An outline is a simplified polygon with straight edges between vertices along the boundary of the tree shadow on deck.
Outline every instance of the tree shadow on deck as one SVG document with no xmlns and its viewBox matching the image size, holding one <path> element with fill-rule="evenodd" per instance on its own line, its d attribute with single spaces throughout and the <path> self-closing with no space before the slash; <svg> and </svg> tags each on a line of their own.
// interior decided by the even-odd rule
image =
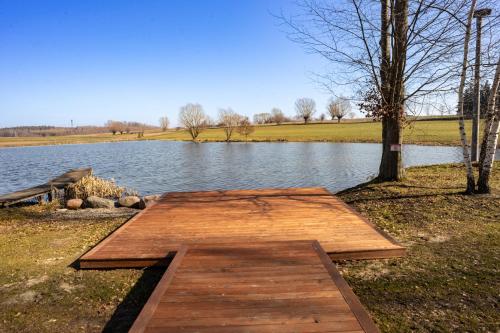
<svg viewBox="0 0 500 333">
<path fill-rule="evenodd" d="M 118 306 L 108 322 L 106 324 L 102 332 L 111 332 L 115 333 L 120 332 L 128 332 L 137 317 L 166 270 L 166 267 L 144 268 L 143 274 L 123 300 Z"/>
</svg>

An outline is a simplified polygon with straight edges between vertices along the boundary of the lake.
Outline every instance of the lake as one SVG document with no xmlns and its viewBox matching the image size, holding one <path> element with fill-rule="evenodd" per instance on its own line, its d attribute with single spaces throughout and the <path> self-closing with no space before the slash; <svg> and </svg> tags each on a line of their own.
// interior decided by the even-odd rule
<svg viewBox="0 0 500 333">
<path fill-rule="evenodd" d="M 377 174 L 381 153 L 381 144 L 347 143 L 204 143 L 157 141 L 127 142 L 30 147 L 6 148 L 0 149 L 0 194 L 6 193 L 40 184 L 72 168 L 93 167 L 95 175 L 107 178 L 113 178 L 119 185 L 139 191 L 141 195 L 174 191 L 190 191 L 220 189 L 321 186 L 335 192 L 369 180 Z M 453 147 L 406 145 L 404 149 L 404 165 L 409 166 L 456 162 L 462 161 L 461 148 Z"/>
</svg>

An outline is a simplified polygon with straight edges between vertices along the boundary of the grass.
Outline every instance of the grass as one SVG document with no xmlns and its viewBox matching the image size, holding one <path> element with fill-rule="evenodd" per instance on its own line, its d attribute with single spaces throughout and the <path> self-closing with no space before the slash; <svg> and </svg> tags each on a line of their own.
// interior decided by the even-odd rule
<svg viewBox="0 0 500 333">
<path fill-rule="evenodd" d="M 398 259 L 343 262 L 339 265 L 344 276 L 383 332 L 406 332 L 415 331 L 430 332 L 497 331 L 500 327 L 498 265 L 500 254 L 500 163 L 496 163 L 492 181 L 494 192 L 493 196 L 466 196 L 462 194 L 465 176 L 462 166 L 446 165 L 414 168 L 408 169 L 406 181 L 398 183 L 368 184 L 338 194 L 380 227 L 388 231 L 408 248 L 408 257 Z M 49 205 L 0 209 L 0 332 L 75 332 L 126 331 L 162 274 L 162 270 L 133 270 L 79 271 L 71 267 L 73 261 L 122 223 L 126 218 L 59 218 L 53 206 Z"/>
<path fill-rule="evenodd" d="M 409 169 L 406 181 L 398 183 L 371 184 L 342 193 L 341 198 L 356 208 L 380 227 L 388 231 L 407 247 L 408 255 L 403 259 L 349 262 L 341 264 L 343 275 L 373 316 L 380 329 L 385 332 L 408 332 L 412 331 L 431 332 L 497 332 L 500 328 L 499 296 L 500 228 L 500 163 L 496 162 L 492 183 L 495 193 L 491 196 L 467 196 L 462 194 L 464 187 L 464 168 L 456 165 L 444 165 Z"/>
<path fill-rule="evenodd" d="M 333 123 L 293 124 L 256 126 L 255 132 L 248 137 L 249 141 L 299 141 L 362 142 L 381 142 L 381 122 L 351 122 Z M 439 145 L 459 145 L 460 141 L 457 120 L 437 120 L 435 121 L 416 121 L 407 126 L 404 132 L 404 143 Z M 110 134 L 92 134 L 94 135 L 61 136 L 38 138 L 29 137 L 23 138 L 0 138 L 0 147 L 87 143 L 106 142 L 138 140 L 137 135 L 133 134 L 114 135 Z M 185 130 L 171 130 L 166 132 L 146 131 L 143 140 L 192 140 Z M 212 128 L 204 131 L 199 137 L 199 141 L 224 141 L 224 134 L 222 129 Z M 232 139 L 236 141 L 244 141 L 244 137 L 235 133 Z M 467 128 L 470 129 L 470 121 L 467 121 Z"/>
</svg>

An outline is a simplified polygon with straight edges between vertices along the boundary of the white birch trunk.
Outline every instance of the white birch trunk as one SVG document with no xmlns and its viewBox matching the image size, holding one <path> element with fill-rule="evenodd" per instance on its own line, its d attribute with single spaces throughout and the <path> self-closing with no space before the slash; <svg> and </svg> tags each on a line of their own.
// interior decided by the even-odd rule
<svg viewBox="0 0 500 333">
<path fill-rule="evenodd" d="M 464 106 L 463 93 L 465 84 L 466 76 L 468 55 L 472 21 L 474 11 L 476 4 L 476 0 L 472 0 L 470 9 L 468 14 L 464 42 L 464 50 L 460 83 L 458 94 L 459 129 L 460 133 L 461 143 L 463 151 L 464 161 L 467 172 L 467 184 L 466 193 L 473 193 L 475 189 L 475 183 L 473 170 L 469 152 L 470 152 L 470 145 L 468 144 L 465 129 L 464 114 L 463 110 Z"/>
<path fill-rule="evenodd" d="M 495 156 L 499 133 L 500 121 L 500 105 L 496 104 L 498 90 L 500 83 L 500 56 L 496 68 L 495 76 L 489 97 L 487 109 L 488 121 L 484 132 L 485 140 L 483 140 L 484 148 L 484 156 L 481 161 L 479 178 L 478 181 L 478 192 L 483 193 L 490 193 L 489 180 Z"/>
</svg>

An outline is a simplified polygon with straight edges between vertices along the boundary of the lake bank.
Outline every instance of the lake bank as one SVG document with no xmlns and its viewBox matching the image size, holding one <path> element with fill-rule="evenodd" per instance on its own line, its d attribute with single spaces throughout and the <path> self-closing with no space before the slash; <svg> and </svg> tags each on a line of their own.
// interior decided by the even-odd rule
<svg viewBox="0 0 500 333">
<path fill-rule="evenodd" d="M 400 259 L 344 262 L 340 264 L 345 278 L 371 314 L 382 332 L 418 331 L 429 332 L 440 330 L 448 331 L 483 330 L 495 331 L 500 318 L 495 306 L 496 302 L 500 231 L 500 164 L 496 162 L 492 180 L 493 196 L 463 196 L 465 172 L 461 165 L 445 165 L 409 168 L 405 182 L 372 184 L 344 191 L 339 196 L 407 247 L 409 256 Z M 126 220 L 128 216 L 102 216 L 89 219 L 73 216 L 66 218 L 56 214 L 54 206 L 48 205 L 4 209 L 0 210 L 0 260 L 2 267 L 0 274 L 0 298 L 7 306 L 0 307 L 0 331 L 78 331 L 101 332 L 105 326 L 108 331 L 124 331 L 132 322 L 162 274 L 162 270 L 144 270 L 77 271 L 70 266 L 78 257 Z"/>
<path fill-rule="evenodd" d="M 381 143 L 381 122 L 344 122 L 339 123 L 286 124 L 278 125 L 261 125 L 255 126 L 255 132 L 248 137 L 248 141 L 253 142 L 323 142 L 366 143 Z M 32 137 L 0 138 L 0 147 L 11 147 L 34 146 L 109 142 L 150 140 L 191 141 L 188 131 L 180 130 L 170 130 L 166 132 L 156 131 L 146 131 L 142 139 L 137 139 L 137 134 L 112 135 L 111 133 L 100 134 L 44 137 Z M 423 120 L 413 122 L 404 129 L 404 144 L 434 145 L 457 146 L 461 144 L 458 129 L 458 122 L 453 120 Z M 211 128 L 203 131 L 198 139 L 201 142 L 224 142 L 225 138 L 222 128 Z M 235 132 L 232 141 L 244 142 L 245 138 Z M 466 121 L 467 130 L 470 130 L 470 121 Z"/>
</svg>

